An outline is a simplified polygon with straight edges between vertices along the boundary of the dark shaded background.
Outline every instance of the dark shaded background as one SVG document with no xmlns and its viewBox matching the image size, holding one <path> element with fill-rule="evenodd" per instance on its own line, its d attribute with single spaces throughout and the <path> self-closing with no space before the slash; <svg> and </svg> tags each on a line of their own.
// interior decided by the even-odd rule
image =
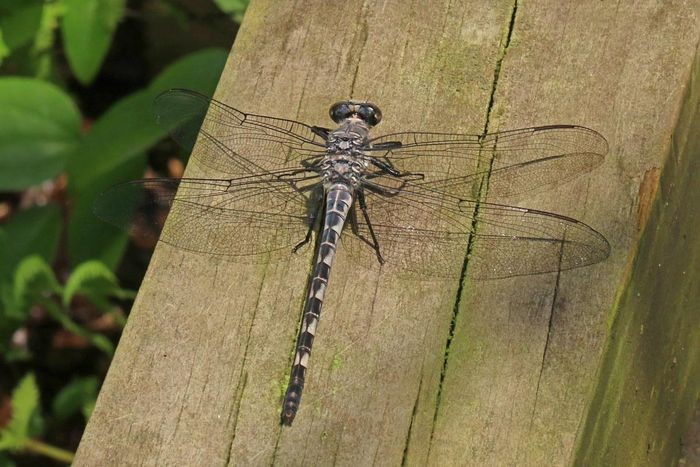
<svg viewBox="0 0 700 467">
<path fill-rule="evenodd" d="M 72 235 L 83 235 L 87 244 L 97 220 L 82 212 L 99 190 L 124 178 L 124 171 L 115 169 L 113 178 L 96 176 L 92 185 L 87 167 L 78 178 L 71 169 L 77 153 L 88 151 L 83 147 L 67 156 L 66 168 L 45 182 L 17 190 L 0 189 L 0 257 L 5 275 L 0 276 L 0 355 L 0 465 L 37 466 L 67 465 L 59 459 L 76 450 L 94 400 L 111 361 L 110 347 L 118 342 L 134 291 L 138 289 L 150 257 L 153 240 L 127 242 L 125 233 L 109 232 L 115 246 L 111 262 L 95 255 L 102 268 L 86 268 L 94 274 L 85 280 L 67 303 L 62 303 L 61 294 L 79 266 L 89 260 L 84 251 L 76 253 L 69 240 Z M 135 97 L 173 65 L 206 49 L 199 62 L 215 63 L 205 70 L 220 70 L 212 76 L 196 76 L 196 69 L 179 73 L 206 82 L 211 92 L 235 36 L 246 1 L 189 0 L 182 2 L 159 0 L 129 0 L 113 34 L 108 51 L 95 77 L 89 82 L 81 82 L 72 69 L 61 32 L 62 15 L 49 34 L 49 46 L 37 47 L 37 33 L 26 26 L 30 41 L 13 49 L 11 42 L 17 34 L 17 12 L 29 3 L 13 0 L 0 7 L 0 34 L 10 46 L 0 64 L 0 85 L 22 76 L 28 90 L 38 82 L 50 83 L 64 92 L 77 106 L 81 119 L 81 145 L 90 140 L 93 127 L 106 126 L 104 116 L 124 105 L 134 107 L 134 113 L 147 114 L 149 110 L 135 105 Z M 144 152 L 124 160 L 139 160 L 127 171 L 138 176 L 153 174 L 180 176 L 184 160 L 175 145 L 164 138 Z M 0 144 L 0 173 L 3 169 L 3 153 L 28 174 L 37 169 L 31 153 L 24 154 L 7 140 Z M 20 281 L 20 264 L 32 256 L 45 260 L 59 285 L 51 285 L 50 273 L 29 275 Z M 28 416 L 28 436 L 33 440 L 20 450 L 7 444 L 22 414 Z M 49 8 L 58 2 L 36 1 L 37 8 Z M 31 405 L 33 380 L 40 403 Z M 101 151 L 93 150 L 88 157 L 100 162 Z M 98 277 L 114 270 L 117 280 Z M 18 284 L 24 284 L 25 294 L 18 299 Z M 3 112 L 6 118 L 13 119 L 16 114 Z M 151 119 L 150 114 L 133 117 Z"/>
</svg>

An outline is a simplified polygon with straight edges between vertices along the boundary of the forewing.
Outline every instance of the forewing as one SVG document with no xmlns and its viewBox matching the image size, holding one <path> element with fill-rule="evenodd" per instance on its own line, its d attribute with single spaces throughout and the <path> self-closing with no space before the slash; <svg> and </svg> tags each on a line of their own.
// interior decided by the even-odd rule
<svg viewBox="0 0 700 467">
<path fill-rule="evenodd" d="M 190 90 L 174 89 L 161 94 L 155 101 L 155 112 L 159 123 L 169 129 L 174 140 L 187 149 L 191 149 L 200 134 L 198 150 L 190 157 L 200 166 L 214 170 L 219 176 L 224 174 L 236 177 L 299 167 L 302 160 L 324 154 L 325 141 L 313 131 L 312 127 L 296 121 L 245 113 L 223 103 Z"/>
<path fill-rule="evenodd" d="M 315 202 L 313 197 L 299 193 L 293 183 L 307 175 L 294 174 L 283 180 L 276 176 L 262 175 L 233 179 L 145 179 L 116 185 L 101 195 L 95 203 L 95 213 L 104 220 L 122 228 L 134 228 L 159 233 L 161 241 L 189 251 L 232 257 L 245 261 L 290 254 L 292 247 L 304 239 L 315 214 L 310 205 Z M 160 233 L 166 214 L 169 220 Z"/>
<path fill-rule="evenodd" d="M 431 193 L 424 193 L 417 187 L 379 204 L 371 203 L 378 197 L 374 195 L 367 201 L 369 217 L 385 263 L 383 267 L 397 273 L 418 277 L 455 277 L 460 274 L 463 260 L 469 252 L 468 272 L 470 277 L 478 279 L 493 279 L 566 270 L 597 263 L 608 257 L 610 248 L 606 239 L 591 227 L 574 219 L 542 211 L 483 202 L 479 204 L 469 201 L 463 202 L 448 196 L 442 199 Z M 363 264 L 378 267 L 378 261 L 371 247 L 371 233 L 365 220 L 358 209 L 355 234 L 347 228 L 343 243 Z"/>
<path fill-rule="evenodd" d="M 425 174 L 423 185 L 428 189 L 465 199 L 473 196 L 474 184 L 479 184 L 483 176 L 488 174 L 488 200 L 495 201 L 511 198 L 521 193 L 543 191 L 565 183 L 593 169 L 602 163 L 608 150 L 607 142 L 599 133 L 585 127 L 570 125 L 550 125 L 479 135 L 411 132 L 388 134 L 372 140 L 371 144 L 378 149 L 373 153 L 378 156 L 384 152 L 380 147 L 391 142 L 400 143 L 400 147 L 386 151 L 386 157 L 398 170 Z"/>
</svg>

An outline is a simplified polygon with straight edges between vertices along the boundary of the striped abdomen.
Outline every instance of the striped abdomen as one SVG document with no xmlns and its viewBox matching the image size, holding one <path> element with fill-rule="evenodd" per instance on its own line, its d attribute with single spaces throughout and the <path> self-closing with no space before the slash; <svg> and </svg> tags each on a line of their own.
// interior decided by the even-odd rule
<svg viewBox="0 0 700 467">
<path fill-rule="evenodd" d="M 305 373 L 318 323 L 332 264 L 339 238 L 353 201 L 353 193 L 351 188 L 343 184 L 333 184 L 327 192 L 326 197 L 326 205 L 324 225 L 313 274 L 309 287 L 309 291 L 305 305 L 294 361 L 288 386 L 284 399 L 281 420 L 283 425 L 291 425 L 299 406 L 305 378 Z"/>
</svg>

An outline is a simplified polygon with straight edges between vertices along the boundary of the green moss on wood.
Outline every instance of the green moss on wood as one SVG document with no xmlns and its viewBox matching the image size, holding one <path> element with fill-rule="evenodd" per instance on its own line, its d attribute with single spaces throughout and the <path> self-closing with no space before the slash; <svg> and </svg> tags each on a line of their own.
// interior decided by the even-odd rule
<svg viewBox="0 0 700 467">
<path fill-rule="evenodd" d="M 584 466 L 621 465 L 674 465 L 680 454 L 681 438 L 692 416 L 694 406 L 700 394 L 700 328 L 698 322 L 700 307 L 700 242 L 697 234 L 700 230 L 700 178 L 700 133 L 696 130 L 700 117 L 700 61 L 696 55 L 694 71 L 661 178 L 659 192 L 633 264 L 628 282 L 619 300 L 609 342 L 598 379 L 599 383 L 588 411 L 588 417 L 580 438 L 575 464 Z"/>
</svg>

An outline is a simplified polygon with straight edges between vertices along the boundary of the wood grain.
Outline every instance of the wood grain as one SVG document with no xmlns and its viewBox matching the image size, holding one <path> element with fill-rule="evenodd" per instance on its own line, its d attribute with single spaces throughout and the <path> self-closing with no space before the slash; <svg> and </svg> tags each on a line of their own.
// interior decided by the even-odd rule
<svg viewBox="0 0 700 467">
<path fill-rule="evenodd" d="M 279 427 L 279 410 L 297 330 L 311 257 L 292 257 L 287 262 L 253 266 L 232 263 L 158 246 L 76 457 L 75 465 L 474 465 L 561 465 L 571 463 L 592 395 L 618 288 L 624 284 L 627 259 L 637 250 L 636 195 L 646 170 L 664 165 L 700 31 L 692 10 L 699 2 L 649 2 L 615 6 L 597 2 L 480 2 L 474 1 L 284 2 L 253 0 L 216 92 L 216 98 L 244 110 L 328 125 L 327 107 L 346 97 L 371 100 L 380 106 L 385 117 L 375 134 L 407 129 L 478 133 L 538 124 L 571 123 L 593 127 L 606 136 L 612 149 L 604 166 L 591 175 L 544 194 L 516 200 L 519 204 L 577 217 L 604 233 L 613 245 L 613 256 L 603 264 L 566 273 L 487 282 L 412 282 L 357 269 L 341 249 L 337 257 L 311 361 L 301 409 L 292 428 Z"/>
</svg>

